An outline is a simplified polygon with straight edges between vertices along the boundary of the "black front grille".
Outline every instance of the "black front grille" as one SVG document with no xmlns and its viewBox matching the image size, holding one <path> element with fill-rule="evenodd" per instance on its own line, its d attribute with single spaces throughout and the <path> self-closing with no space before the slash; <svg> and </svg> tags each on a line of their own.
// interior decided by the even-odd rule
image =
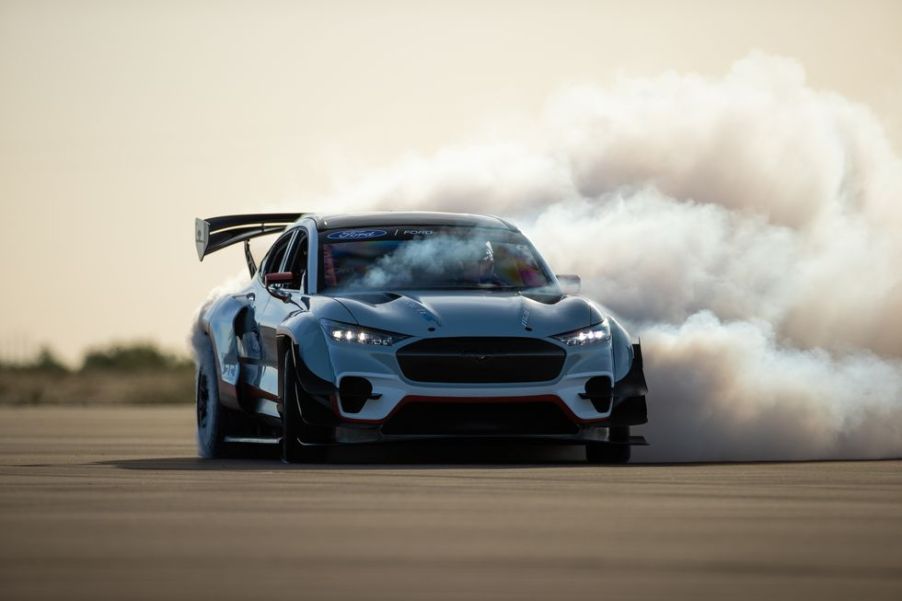
<svg viewBox="0 0 902 601">
<path fill-rule="evenodd" d="M 501 383 L 538 382 L 552 380 L 557 377 L 563 366 L 566 354 L 563 349 L 549 342 L 532 338 L 471 337 L 467 338 L 440 338 L 417 341 L 397 351 L 397 358 L 403 374 L 411 380 L 423 382 L 458 383 Z"/>
<path fill-rule="evenodd" d="M 443 402 L 412 402 L 405 405 L 382 426 L 382 433 L 390 435 L 441 435 L 464 436 L 546 435 L 575 434 L 579 428 L 570 421 L 558 406 L 549 402 L 502 402 L 479 402 L 465 403 Z"/>
</svg>

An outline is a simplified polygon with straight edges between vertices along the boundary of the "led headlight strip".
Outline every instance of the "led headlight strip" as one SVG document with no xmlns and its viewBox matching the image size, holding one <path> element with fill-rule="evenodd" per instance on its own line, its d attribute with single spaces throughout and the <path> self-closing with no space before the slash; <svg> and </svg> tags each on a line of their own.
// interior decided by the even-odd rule
<svg viewBox="0 0 902 601">
<path fill-rule="evenodd" d="M 409 337 L 405 335 L 396 333 L 372 329 L 350 324 L 322 319 L 321 324 L 328 338 L 336 342 L 381 346 L 390 346 Z"/>
<path fill-rule="evenodd" d="M 605 320 L 592 326 L 582 329 L 552 336 L 567 346 L 583 346 L 608 342 L 611 338 L 611 332 L 609 323 Z"/>
</svg>

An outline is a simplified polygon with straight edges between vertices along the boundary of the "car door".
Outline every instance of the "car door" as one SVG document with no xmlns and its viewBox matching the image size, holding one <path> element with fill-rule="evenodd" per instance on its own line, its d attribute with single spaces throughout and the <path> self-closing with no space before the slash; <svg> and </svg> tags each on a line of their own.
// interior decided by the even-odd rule
<svg viewBox="0 0 902 601">
<path fill-rule="evenodd" d="M 256 385 L 256 396 L 265 399 L 274 400 L 278 393 L 277 360 L 275 329 L 284 317 L 279 318 L 285 303 L 272 294 L 284 285 L 278 284 L 265 285 L 266 275 L 283 272 L 292 243 L 298 232 L 295 228 L 283 234 L 272 246 L 262 261 L 256 277 L 261 293 L 256 300 L 256 318 L 260 339 L 261 367 L 260 376 Z"/>
<path fill-rule="evenodd" d="M 289 315 L 305 309 L 306 305 L 303 298 L 305 293 L 308 250 L 309 246 L 307 232 L 302 228 L 297 228 L 292 234 L 280 262 L 274 255 L 272 262 L 265 266 L 261 278 L 265 281 L 266 273 L 291 272 L 293 276 L 290 282 L 270 285 L 266 293 L 267 301 L 258 315 L 263 351 L 264 372 L 261 381 L 261 389 L 267 398 L 275 398 L 278 394 L 278 352 L 276 334 L 277 328 Z M 273 294 L 273 290 L 286 297 L 280 298 Z"/>
</svg>

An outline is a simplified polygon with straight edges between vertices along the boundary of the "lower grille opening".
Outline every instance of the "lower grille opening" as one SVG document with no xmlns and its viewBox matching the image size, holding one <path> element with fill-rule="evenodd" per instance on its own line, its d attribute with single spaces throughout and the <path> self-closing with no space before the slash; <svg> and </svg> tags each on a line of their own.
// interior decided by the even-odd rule
<svg viewBox="0 0 902 601">
<path fill-rule="evenodd" d="M 412 402 L 406 404 L 383 424 L 382 430 L 383 434 L 412 435 L 508 435 L 575 434 L 579 429 L 556 404 L 549 402 L 498 403 L 488 402 L 455 403 L 451 402 Z"/>
</svg>

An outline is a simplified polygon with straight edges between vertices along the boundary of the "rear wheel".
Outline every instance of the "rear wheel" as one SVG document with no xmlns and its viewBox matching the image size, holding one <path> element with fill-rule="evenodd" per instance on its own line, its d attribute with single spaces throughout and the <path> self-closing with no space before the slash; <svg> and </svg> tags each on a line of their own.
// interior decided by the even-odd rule
<svg viewBox="0 0 902 601">
<path fill-rule="evenodd" d="M 226 417 L 224 409 L 219 403 L 218 380 L 215 367 L 215 360 L 212 347 L 208 338 L 204 339 L 197 350 L 196 391 L 196 413 L 198 454 L 204 458 L 215 458 L 224 456 L 225 446 L 225 435 Z"/>
</svg>

